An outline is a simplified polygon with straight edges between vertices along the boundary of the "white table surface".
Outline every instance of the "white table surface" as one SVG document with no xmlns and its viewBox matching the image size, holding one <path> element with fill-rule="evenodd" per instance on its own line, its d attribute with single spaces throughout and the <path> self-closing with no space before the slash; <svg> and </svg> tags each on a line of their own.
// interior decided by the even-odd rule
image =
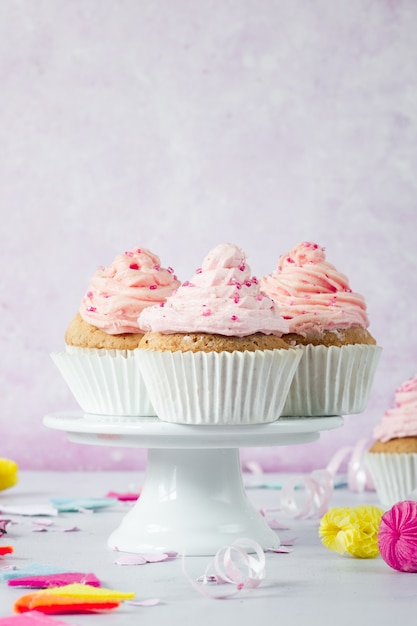
<svg viewBox="0 0 417 626">
<path fill-rule="evenodd" d="M 291 530 L 278 532 L 281 539 L 296 537 L 291 554 L 266 553 L 266 578 L 257 589 L 243 591 L 234 597 L 224 600 L 206 598 L 193 589 L 183 572 L 181 558 L 139 566 L 121 566 L 113 563 L 117 555 L 106 546 L 109 535 L 119 524 L 131 504 L 119 503 L 114 507 L 92 513 L 62 513 L 55 520 L 57 525 L 65 527 L 78 526 L 79 532 L 33 532 L 33 518 L 13 516 L 17 524 L 9 525 L 7 534 L 0 540 L 3 545 L 12 544 L 15 554 L 0 558 L 0 567 L 11 565 L 21 568 L 34 562 L 62 566 L 73 571 L 93 572 L 100 578 L 103 586 L 122 591 L 134 591 L 138 600 L 160 598 L 160 604 L 152 607 L 122 606 L 111 613 L 95 615 L 69 615 L 55 617 L 71 625 L 123 626 L 129 624 L 171 624 L 182 623 L 204 625 L 223 624 L 244 625 L 264 623 L 296 626 L 308 624 L 337 625 L 398 623 L 413 616 L 417 607 L 417 575 L 400 573 L 391 569 L 381 558 L 362 560 L 341 556 L 324 548 L 318 536 L 318 520 L 294 520 L 279 512 L 272 515 Z M 34 503 L 50 504 L 50 497 L 104 497 L 108 491 L 125 492 L 138 490 L 143 482 L 143 474 L 134 472 L 39 472 L 21 471 L 18 485 L 0 493 L 0 506 Z M 375 492 L 351 493 L 345 488 L 334 489 L 331 506 L 354 506 L 358 504 L 378 504 Z M 29 590 L 10 587 L 0 580 L 0 617 L 12 616 L 14 601 Z M 248 496 L 257 508 L 279 506 L 279 489 L 247 489 Z M 185 568 L 194 579 L 203 574 L 210 557 L 192 557 L 185 558 Z M 285 482 L 290 477 L 267 474 L 263 476 L 268 483 Z"/>
</svg>

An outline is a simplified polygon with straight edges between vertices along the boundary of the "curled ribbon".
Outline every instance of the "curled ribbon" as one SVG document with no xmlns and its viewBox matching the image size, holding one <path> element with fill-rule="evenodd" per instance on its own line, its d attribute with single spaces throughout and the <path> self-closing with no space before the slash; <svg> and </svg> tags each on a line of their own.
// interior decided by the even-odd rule
<svg viewBox="0 0 417 626">
<path fill-rule="evenodd" d="M 265 569 L 266 559 L 262 547 L 255 541 L 245 538 L 241 538 L 229 545 L 219 549 L 214 557 L 209 563 L 203 575 L 195 581 L 185 572 L 183 559 L 183 567 L 184 573 L 194 588 L 203 595 L 216 599 L 220 599 L 232 596 L 245 588 L 257 588 L 265 577 Z M 235 590 L 220 594 L 208 591 L 211 582 L 217 585 L 227 583 L 235 585 Z M 248 547 L 254 551 L 254 555 L 247 552 Z"/>
<path fill-rule="evenodd" d="M 286 483 L 282 489 L 280 503 L 283 511 L 294 518 L 304 518 L 321 517 L 328 510 L 333 492 L 335 475 L 344 461 L 348 458 L 348 465 L 347 469 L 349 490 L 356 492 L 362 492 L 366 489 L 373 489 L 372 481 L 366 467 L 364 459 L 364 453 L 368 446 L 368 439 L 361 439 L 353 446 L 346 446 L 338 450 L 324 469 L 314 471 L 308 475 L 295 476 Z M 300 493 L 295 488 L 299 486 L 305 487 Z M 301 506 L 296 502 L 301 499 Z"/>
<path fill-rule="evenodd" d="M 333 475 L 326 469 L 313 471 L 310 475 L 302 476 L 296 476 L 289 480 L 282 489 L 280 502 L 282 510 L 289 515 L 295 518 L 321 517 L 327 511 L 333 490 Z M 304 488 L 304 501 L 300 507 L 297 503 L 297 498 L 296 493 L 301 493 L 296 491 L 296 486 L 301 484 Z M 303 496 L 299 495 L 302 501 Z"/>
</svg>

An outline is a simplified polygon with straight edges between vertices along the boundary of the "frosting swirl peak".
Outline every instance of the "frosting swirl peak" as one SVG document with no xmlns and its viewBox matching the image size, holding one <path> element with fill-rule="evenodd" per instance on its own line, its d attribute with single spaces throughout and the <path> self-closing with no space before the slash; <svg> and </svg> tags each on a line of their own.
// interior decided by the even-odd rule
<svg viewBox="0 0 417 626">
<path fill-rule="evenodd" d="M 275 301 L 285 319 L 289 321 L 290 332 L 306 336 L 320 336 L 323 331 L 333 331 L 358 326 L 367 328 L 369 325 L 364 298 L 351 290 L 347 277 L 326 260 L 325 249 L 314 242 L 302 242 L 280 257 L 275 271 L 261 279 L 261 289 Z"/>
<path fill-rule="evenodd" d="M 138 326 L 138 316 L 143 309 L 152 305 L 164 302 L 180 284 L 173 272 L 172 268 L 165 269 L 161 267 L 159 257 L 146 249 L 137 248 L 117 256 L 108 268 L 99 267 L 93 276 L 86 294 L 81 303 L 79 311 L 82 318 L 88 323 L 111 335 L 126 333 L 141 333 L 145 332 Z"/>
<path fill-rule="evenodd" d="M 373 434 L 376 439 L 385 442 L 391 439 L 401 437 L 417 437 L 417 376 L 406 381 L 396 389 L 394 397 L 394 406 L 385 412 L 379 424 L 374 429 Z"/>
<path fill-rule="evenodd" d="M 167 334 L 197 332 L 241 337 L 257 333 L 281 335 L 288 331 L 288 325 L 271 299 L 260 291 L 258 280 L 251 276 L 250 269 L 246 262 L 246 254 L 238 247 L 229 243 L 221 243 L 208 253 L 202 264 L 190 281 L 185 281 L 173 295 L 169 297 L 164 305 L 157 307 L 153 306 L 143 311 L 139 318 L 139 324 L 144 329 Z"/>
</svg>

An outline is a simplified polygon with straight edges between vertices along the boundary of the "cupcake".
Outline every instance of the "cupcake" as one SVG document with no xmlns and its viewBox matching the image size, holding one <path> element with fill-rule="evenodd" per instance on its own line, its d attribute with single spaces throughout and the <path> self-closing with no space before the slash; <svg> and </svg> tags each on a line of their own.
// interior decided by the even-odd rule
<svg viewBox="0 0 417 626">
<path fill-rule="evenodd" d="M 292 383 L 283 412 L 284 416 L 319 416 L 342 415 L 362 412 L 367 403 L 381 350 L 368 330 L 369 322 L 364 297 L 352 291 L 347 277 L 326 260 L 324 248 L 313 242 L 303 242 L 294 247 L 291 251 L 281 256 L 274 272 L 263 277 L 260 282 L 261 289 L 275 302 L 283 316 L 289 322 L 289 332 L 282 337 L 292 345 L 301 347 L 303 356 Z"/>
<path fill-rule="evenodd" d="M 51 355 L 71 390 L 84 412 L 103 415 L 147 416 L 155 414 L 142 378 L 137 358 L 138 347 L 144 333 L 138 324 L 138 318 L 143 308 L 162 303 L 179 287 L 180 283 L 171 268 L 165 269 L 161 267 L 159 257 L 148 250 L 137 248 L 117 256 L 108 268 L 100 267 L 93 276 L 79 309 L 71 321 L 65 333 L 65 350 Z"/>
<path fill-rule="evenodd" d="M 143 375 L 154 407 L 159 418 L 164 421 L 188 424 L 219 425 L 261 424 L 278 420 L 302 352 L 289 346 L 281 337 L 288 332 L 288 325 L 270 298 L 260 292 L 258 280 L 252 276 L 243 251 L 233 244 L 223 243 L 211 250 L 191 280 L 184 283 L 163 305 L 146 308 L 139 317 L 139 325 L 148 331 L 141 340 L 139 356 Z"/>
<path fill-rule="evenodd" d="M 414 499 L 411 494 L 417 487 L 417 376 L 406 381 L 395 391 L 393 407 L 385 412 L 380 422 L 375 427 L 373 432 L 374 440 L 366 455 L 366 459 L 379 499 L 384 505 L 389 507 L 399 501 Z"/>
</svg>

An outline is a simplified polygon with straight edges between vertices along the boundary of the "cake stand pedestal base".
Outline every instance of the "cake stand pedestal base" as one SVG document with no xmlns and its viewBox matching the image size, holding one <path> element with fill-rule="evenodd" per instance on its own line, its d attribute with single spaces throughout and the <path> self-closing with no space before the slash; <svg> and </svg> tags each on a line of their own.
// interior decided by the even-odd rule
<svg viewBox="0 0 417 626">
<path fill-rule="evenodd" d="M 238 449 L 205 449 L 195 450 L 183 449 L 169 450 L 149 449 L 144 485 L 140 497 L 132 509 L 124 518 L 119 528 L 111 534 L 108 544 L 111 548 L 126 552 L 145 553 L 173 551 L 188 555 L 213 555 L 222 546 L 227 545 L 239 538 L 249 538 L 257 542 L 265 549 L 279 547 L 279 539 L 252 505 L 247 497 L 242 479 Z"/>
<path fill-rule="evenodd" d="M 187 555 L 214 555 L 222 547 L 238 539 L 249 539 L 261 545 L 263 549 L 278 548 L 279 539 L 263 517 L 251 504 L 244 488 L 239 456 L 239 447 L 275 446 L 308 443 L 318 439 L 321 431 L 334 429 L 343 425 L 341 416 L 309 418 L 281 418 L 275 422 L 261 425 L 219 426 L 195 426 L 166 423 L 155 417 L 132 418 L 90 415 L 85 415 L 79 412 L 61 412 L 44 416 L 44 424 L 50 428 L 65 431 L 72 442 L 90 445 L 148 448 L 148 458 L 144 483 L 140 497 L 108 540 L 108 547 L 119 551 L 135 553 L 152 553 L 171 551 Z"/>
</svg>

